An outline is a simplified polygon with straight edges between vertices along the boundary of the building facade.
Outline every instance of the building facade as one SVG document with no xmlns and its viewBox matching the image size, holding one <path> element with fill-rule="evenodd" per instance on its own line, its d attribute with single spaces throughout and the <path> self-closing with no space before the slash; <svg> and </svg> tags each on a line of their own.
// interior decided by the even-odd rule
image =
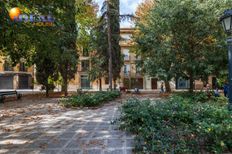
<svg viewBox="0 0 232 154">
<path fill-rule="evenodd" d="M 122 54 L 124 57 L 124 65 L 121 71 L 121 75 L 120 86 L 129 89 L 133 89 L 137 88 L 145 90 L 154 90 L 158 89 L 158 85 L 160 85 L 160 83 L 158 81 L 158 79 L 149 77 L 143 74 L 141 70 L 142 70 L 139 64 L 141 61 L 142 60 L 141 57 L 136 55 L 132 50 L 133 45 L 132 37 L 135 30 L 136 29 L 126 28 L 122 28 L 121 31 L 121 36 L 122 40 L 120 42 L 121 50 Z"/>
<path fill-rule="evenodd" d="M 151 78 L 142 74 L 141 69 L 142 68 L 138 67 L 137 63 L 141 61 L 141 57 L 138 56 L 134 53 L 131 51 L 133 45 L 132 38 L 134 31 L 134 29 L 130 28 L 122 28 L 120 33 L 122 40 L 121 38 L 120 44 L 121 48 L 121 52 L 123 56 L 124 64 L 121 70 L 120 77 L 121 78 L 117 80 L 116 86 L 117 84 L 117 88 L 122 87 L 126 88 L 127 89 L 132 89 L 137 88 L 147 90 L 153 90 L 158 89 L 158 88 L 160 84 L 156 78 Z M 99 88 L 99 81 L 95 81 L 93 82 L 89 81 L 88 76 L 88 70 L 91 66 L 90 61 L 90 56 L 88 51 L 83 50 L 83 51 L 80 56 L 80 61 L 78 65 L 78 71 L 76 75 L 75 79 L 70 82 L 70 87 L 79 89 L 87 89 L 98 90 Z M 102 89 L 105 90 L 110 87 L 109 86 L 108 79 L 109 78 L 106 77 L 102 78 Z"/>
<path fill-rule="evenodd" d="M 117 87 L 117 88 L 122 87 L 126 88 L 127 89 L 131 89 L 138 88 L 144 90 L 155 90 L 160 89 L 160 88 L 162 81 L 160 81 L 156 78 L 148 77 L 150 76 L 145 75 L 141 72 L 141 68 L 137 65 L 142 59 L 134 53 L 133 53 L 132 49 L 133 45 L 132 37 L 135 31 L 135 29 L 131 28 L 121 28 L 120 33 L 122 40 L 121 38 L 120 44 L 121 48 L 121 52 L 124 58 L 124 64 L 121 70 L 120 77 L 116 83 Z M 92 82 L 88 80 L 88 73 L 87 71 L 91 65 L 90 64 L 89 52 L 84 50 L 80 57 L 80 62 L 78 65 L 78 72 L 75 78 L 76 79 L 71 82 L 71 87 L 74 87 L 80 89 L 87 89 L 98 90 L 99 88 L 99 81 L 96 81 Z M 179 79 L 171 81 L 170 80 L 170 85 L 172 89 L 188 89 L 190 86 L 189 80 L 183 79 L 184 78 L 179 78 Z M 194 84 L 195 85 L 195 89 L 199 90 L 204 88 L 204 83 L 200 80 L 196 80 Z M 102 89 L 106 89 L 109 87 L 108 78 L 102 78 Z M 216 85 L 216 81 L 215 77 L 211 76 L 210 76 L 208 82 L 211 86 L 213 89 Z"/>
<path fill-rule="evenodd" d="M 132 51 L 133 44 L 132 37 L 136 29 L 130 28 L 121 28 L 120 34 L 122 39 L 121 38 L 120 44 L 121 48 L 121 52 L 123 56 L 124 64 L 122 68 L 121 67 L 120 79 L 118 79 L 116 84 L 118 88 L 123 87 L 127 89 L 133 89 L 138 88 L 144 90 L 155 90 L 160 89 L 161 82 L 157 78 L 153 78 L 143 74 L 138 64 L 142 59 L 138 56 Z M 34 67 L 27 68 L 23 63 L 17 65 L 13 67 L 2 57 L 0 57 L 0 89 L 33 89 L 34 85 L 33 86 L 35 75 L 35 71 Z M 74 79 L 69 83 L 69 90 L 75 91 L 79 89 L 99 90 L 99 80 L 94 81 L 90 81 L 88 77 L 88 71 L 91 66 L 90 59 L 90 52 L 84 48 L 81 54 L 80 52 L 80 59 L 78 64 L 78 69 Z M 183 78 L 179 78 L 176 80 L 170 81 L 170 85 L 172 89 L 189 89 L 189 81 Z M 102 89 L 105 90 L 109 88 L 108 78 L 104 77 L 101 81 L 102 81 Z M 202 81 L 195 81 L 195 89 L 201 89 L 205 86 Z M 213 87 L 215 87 L 216 81 L 215 77 L 210 76 L 209 79 L 209 84 Z"/>
<path fill-rule="evenodd" d="M 33 89 L 33 81 L 34 71 L 33 67 L 29 67 L 31 68 L 26 67 L 24 63 L 21 63 L 12 68 L 11 64 L 5 59 L 6 58 L 0 57 L 0 90 L 5 89 Z"/>
</svg>

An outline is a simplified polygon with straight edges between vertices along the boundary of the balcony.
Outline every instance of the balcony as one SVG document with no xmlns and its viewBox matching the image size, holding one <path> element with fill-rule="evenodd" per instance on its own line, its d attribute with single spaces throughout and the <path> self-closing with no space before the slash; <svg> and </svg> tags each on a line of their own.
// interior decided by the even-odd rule
<svg viewBox="0 0 232 154">
<path fill-rule="evenodd" d="M 89 60 L 83 60 L 81 63 L 81 71 L 83 72 L 87 72 L 89 69 Z"/>
<path fill-rule="evenodd" d="M 130 56 L 128 55 L 124 55 L 124 61 L 129 61 L 130 60 Z"/>
<path fill-rule="evenodd" d="M 130 75 L 130 71 L 125 71 L 123 72 L 124 76 L 129 76 Z"/>
</svg>

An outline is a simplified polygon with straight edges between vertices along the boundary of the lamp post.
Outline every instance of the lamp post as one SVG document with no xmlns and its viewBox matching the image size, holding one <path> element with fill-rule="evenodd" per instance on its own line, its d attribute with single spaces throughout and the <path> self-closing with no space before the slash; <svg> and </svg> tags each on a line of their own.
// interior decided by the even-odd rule
<svg viewBox="0 0 232 154">
<path fill-rule="evenodd" d="M 232 9 L 230 9 L 225 11 L 223 16 L 220 19 L 221 22 L 225 32 L 226 32 L 228 36 L 227 40 L 228 46 L 229 51 L 228 49 L 229 66 L 229 93 L 228 91 L 229 99 L 229 103 L 228 107 L 231 112 L 232 110 L 232 36 L 231 38 L 232 30 Z"/>
</svg>

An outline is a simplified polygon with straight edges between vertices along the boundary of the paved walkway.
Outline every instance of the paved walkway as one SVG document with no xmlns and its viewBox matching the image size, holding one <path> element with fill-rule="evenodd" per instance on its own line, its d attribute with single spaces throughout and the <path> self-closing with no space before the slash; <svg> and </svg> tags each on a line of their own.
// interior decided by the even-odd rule
<svg viewBox="0 0 232 154">
<path fill-rule="evenodd" d="M 31 105 L 25 106 L 25 104 L 21 106 L 20 105 L 15 108 L 9 108 L 4 106 L 0 106 L 0 153 L 7 153 L 11 154 L 16 153 L 25 154 L 30 153 L 37 154 L 35 153 L 54 154 L 109 154 L 131 154 L 133 147 L 133 137 L 117 129 L 117 126 L 111 124 L 111 121 L 115 119 L 119 116 L 118 107 L 121 103 L 114 102 L 98 109 L 92 110 L 88 109 L 84 110 L 73 109 L 69 110 L 61 108 L 57 105 L 57 99 L 48 100 L 44 100 L 39 100 L 31 102 Z M 44 101 L 47 103 L 40 103 Z"/>
</svg>

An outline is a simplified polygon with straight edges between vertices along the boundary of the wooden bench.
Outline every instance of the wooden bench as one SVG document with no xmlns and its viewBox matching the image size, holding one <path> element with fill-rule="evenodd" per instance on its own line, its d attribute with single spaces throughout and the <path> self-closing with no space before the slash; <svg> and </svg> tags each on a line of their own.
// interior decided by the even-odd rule
<svg viewBox="0 0 232 154">
<path fill-rule="evenodd" d="M 18 101 L 20 98 L 21 100 L 22 94 L 19 94 L 16 90 L 14 91 L 6 91 L 0 92 L 0 103 L 4 103 L 4 101 L 7 95 L 8 96 L 15 95 Z"/>
</svg>

